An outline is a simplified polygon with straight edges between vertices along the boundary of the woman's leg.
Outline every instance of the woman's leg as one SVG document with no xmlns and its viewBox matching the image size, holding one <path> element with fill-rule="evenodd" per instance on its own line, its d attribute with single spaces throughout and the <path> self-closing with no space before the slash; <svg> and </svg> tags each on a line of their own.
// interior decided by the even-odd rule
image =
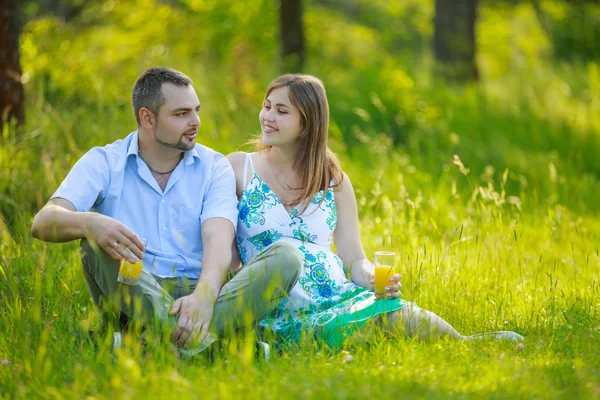
<svg viewBox="0 0 600 400">
<path fill-rule="evenodd" d="M 415 305 L 409 304 L 398 310 L 384 316 L 383 320 L 384 328 L 389 331 L 396 333 L 401 332 L 410 337 L 418 336 L 419 339 L 423 340 L 427 339 L 434 340 L 447 337 L 451 339 L 466 340 L 476 340 L 487 339 L 519 341 L 524 341 L 523 337 L 515 332 L 507 331 L 503 331 L 491 332 L 466 336 L 462 335 L 451 325 L 433 312 L 420 308 Z"/>
<path fill-rule="evenodd" d="M 420 340 L 430 339 L 434 340 L 445 337 L 453 339 L 464 340 L 467 338 L 462 335 L 451 325 L 433 312 L 423 309 L 411 304 L 408 304 L 398 310 L 390 313 L 383 317 L 383 325 L 385 329 L 394 333 L 402 332 L 409 337 L 413 337 L 418 336 Z"/>
</svg>

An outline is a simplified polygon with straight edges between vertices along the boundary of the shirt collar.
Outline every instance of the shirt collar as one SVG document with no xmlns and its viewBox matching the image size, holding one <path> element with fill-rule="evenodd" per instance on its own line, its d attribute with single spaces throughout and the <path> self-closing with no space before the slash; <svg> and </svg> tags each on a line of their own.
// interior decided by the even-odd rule
<svg viewBox="0 0 600 400">
<path fill-rule="evenodd" d="M 130 141 L 128 149 L 127 156 L 128 157 L 131 155 L 135 155 L 137 158 L 139 150 L 138 141 L 138 131 L 134 131 Z"/>
<path fill-rule="evenodd" d="M 184 152 L 183 160 L 186 166 L 187 165 L 194 164 L 195 159 L 199 162 L 201 161 L 200 157 L 196 149 L 196 146 L 192 149 Z"/>
<path fill-rule="evenodd" d="M 138 131 L 134 131 L 132 136 L 131 141 L 128 148 L 127 157 L 134 155 L 138 158 L 139 147 L 138 143 L 139 135 Z M 196 159 L 199 163 L 201 161 L 200 157 L 195 147 L 192 149 L 184 152 L 183 160 L 185 165 L 193 164 Z"/>
</svg>

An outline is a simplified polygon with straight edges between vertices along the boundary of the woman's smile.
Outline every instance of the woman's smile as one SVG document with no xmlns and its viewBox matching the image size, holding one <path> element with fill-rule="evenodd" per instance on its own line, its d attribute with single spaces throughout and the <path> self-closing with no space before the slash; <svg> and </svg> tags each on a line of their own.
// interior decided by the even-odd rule
<svg viewBox="0 0 600 400">
<path fill-rule="evenodd" d="M 263 124 L 263 133 L 268 134 L 270 134 L 274 133 L 278 131 L 279 130 L 267 124 Z"/>
</svg>

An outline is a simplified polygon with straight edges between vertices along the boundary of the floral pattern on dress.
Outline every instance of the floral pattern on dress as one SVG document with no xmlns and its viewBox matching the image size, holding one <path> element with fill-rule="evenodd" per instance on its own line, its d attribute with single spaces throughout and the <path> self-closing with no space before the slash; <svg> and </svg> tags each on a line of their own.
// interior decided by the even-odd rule
<svg viewBox="0 0 600 400">
<path fill-rule="evenodd" d="M 300 223 L 297 228 L 293 229 L 293 234 L 294 238 L 299 240 L 303 242 L 310 242 L 314 243 L 318 240 L 318 236 L 313 234 L 308 233 L 308 225 L 304 223 Z"/>
<path fill-rule="evenodd" d="M 254 175 L 250 183 L 255 183 L 251 190 L 244 190 L 243 195 L 238 204 L 238 219 L 249 229 L 251 224 L 257 224 L 264 225 L 265 221 L 264 213 L 265 214 L 264 206 L 266 206 L 266 210 L 269 210 L 281 203 L 277 197 L 270 189 L 267 185 L 263 183 L 257 175 Z"/>
<path fill-rule="evenodd" d="M 323 306 L 320 303 L 328 301 L 339 294 L 341 287 L 335 281 L 331 279 L 331 275 L 327 268 L 328 264 L 327 255 L 322 251 L 317 251 L 316 254 L 308 251 L 305 246 L 300 246 L 299 249 L 303 256 L 304 262 L 304 272 L 298 280 L 298 283 L 306 293 L 314 302 L 318 306 Z"/>
<path fill-rule="evenodd" d="M 333 206 L 328 210 L 328 215 L 326 219 L 326 222 L 329 228 L 332 232 L 335 230 L 337 223 L 337 209 L 335 205 L 335 202 L 333 202 Z"/>
<path fill-rule="evenodd" d="M 236 236 L 235 241 L 236 241 L 236 245 L 239 250 L 240 256 L 242 263 L 245 263 L 247 259 L 247 249 L 243 246 L 241 245 L 243 240 L 244 239 L 240 236 Z"/>
<path fill-rule="evenodd" d="M 295 207 L 288 212 L 278 197 L 269 187 L 253 170 L 252 177 L 243 191 L 238 206 L 239 215 L 236 242 L 243 265 L 255 257 L 267 246 L 280 240 L 293 244 L 300 252 L 303 258 L 303 264 L 297 284 L 292 289 L 288 298 L 284 298 L 275 309 L 259 322 L 263 329 L 272 331 L 286 340 L 297 340 L 306 334 L 314 334 L 316 338 L 321 331 L 332 330 L 336 332 L 340 329 L 338 321 L 354 320 L 353 314 L 362 310 L 370 312 L 376 302 L 372 291 L 361 287 L 348 280 L 342 261 L 331 249 L 332 235 L 337 223 L 337 210 L 333 190 L 319 191 L 303 211 Z M 396 302 L 396 309 L 402 307 L 401 300 Z M 378 315 L 380 311 L 373 312 Z"/>
<path fill-rule="evenodd" d="M 261 233 L 252 237 L 248 238 L 248 241 L 253 244 L 258 251 L 262 250 L 272 244 L 281 239 L 282 235 L 278 232 L 273 229 L 269 229 Z"/>
</svg>

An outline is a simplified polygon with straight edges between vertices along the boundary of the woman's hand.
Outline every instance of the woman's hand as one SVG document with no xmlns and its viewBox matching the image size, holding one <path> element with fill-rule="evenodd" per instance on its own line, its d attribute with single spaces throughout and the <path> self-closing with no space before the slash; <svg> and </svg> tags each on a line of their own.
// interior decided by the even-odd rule
<svg viewBox="0 0 600 400">
<path fill-rule="evenodd" d="M 402 295 L 401 290 L 402 286 L 400 282 L 402 278 L 401 274 L 396 274 L 389 278 L 390 282 L 385 288 L 386 292 L 383 294 L 375 293 L 377 299 L 387 299 L 400 298 Z M 374 284 L 374 276 L 369 283 Z"/>
<path fill-rule="evenodd" d="M 361 287 L 373 290 L 374 268 L 371 262 L 367 259 L 363 259 L 352 263 L 349 268 L 351 273 L 351 278 L 352 282 Z"/>
</svg>

